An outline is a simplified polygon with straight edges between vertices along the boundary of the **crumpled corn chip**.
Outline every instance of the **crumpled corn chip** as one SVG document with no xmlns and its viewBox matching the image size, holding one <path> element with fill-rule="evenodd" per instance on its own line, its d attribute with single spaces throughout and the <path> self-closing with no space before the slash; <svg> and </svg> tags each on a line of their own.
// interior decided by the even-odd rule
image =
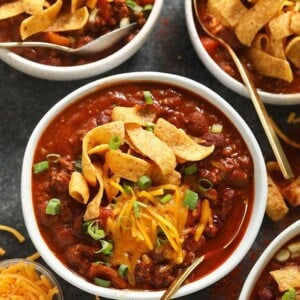
<svg viewBox="0 0 300 300">
<path fill-rule="evenodd" d="M 96 164 L 94 165 L 95 171 L 95 175 L 97 179 L 97 181 L 99 185 L 99 189 L 97 193 L 94 197 L 88 204 L 83 218 L 85 222 L 86 221 L 87 221 L 98 218 L 100 214 L 100 207 L 103 195 L 104 190 L 103 177 L 103 171 L 101 166 Z"/>
<path fill-rule="evenodd" d="M 169 122 L 162 118 L 158 119 L 158 120 L 154 129 L 154 133 L 157 137 L 171 148 L 174 153 L 176 157 L 180 162 L 187 161 L 198 161 L 203 159 L 210 155 L 214 150 L 214 145 L 208 147 L 204 146 L 198 144 L 181 129 L 179 129 L 175 126 Z"/>
<path fill-rule="evenodd" d="M 42 13 L 35 15 L 33 15 L 29 17 L 22 21 L 20 29 L 21 36 L 22 40 L 23 40 L 32 35 L 36 33 L 41 32 L 47 29 L 55 20 L 58 14 L 59 13 L 63 3 L 62 0 L 57 0 L 55 3 L 48 8 L 42 11 Z"/>
<path fill-rule="evenodd" d="M 148 110 L 139 110 L 135 107 L 123 107 L 115 106 L 112 111 L 111 118 L 114 121 L 122 121 L 126 124 L 127 123 L 134 123 L 143 126 L 150 122 L 154 122 L 156 117 L 156 116 L 155 112 Z"/>
<path fill-rule="evenodd" d="M 72 12 L 58 16 L 52 25 L 49 26 L 45 31 L 61 32 L 64 31 L 76 30 L 80 29 L 84 27 L 88 20 L 89 15 L 88 8 L 84 7 Z"/>
<path fill-rule="evenodd" d="M 139 126 L 134 124 L 126 124 L 126 132 L 131 142 L 136 149 L 145 156 L 149 158 L 156 163 L 159 168 L 161 172 L 162 177 L 167 176 L 173 172 L 176 166 L 176 161 L 175 156 L 171 149 L 162 141 L 151 132 L 146 130 Z"/>
<path fill-rule="evenodd" d="M 82 173 L 78 172 L 73 172 L 69 183 L 69 193 L 71 197 L 81 203 L 85 204 L 88 202 L 89 198 L 89 188 L 87 183 Z"/>
<path fill-rule="evenodd" d="M 16 16 L 24 12 L 23 0 L 19 0 L 18 1 L 6 3 L 0 5 L 0 20 L 1 20 Z"/>
<path fill-rule="evenodd" d="M 285 51 L 286 51 L 286 55 L 289 60 L 298 68 L 300 68 L 300 36 L 293 38 L 288 44 Z"/>
<path fill-rule="evenodd" d="M 44 0 L 22 0 L 23 4 L 24 11 L 29 14 L 34 15 L 42 13 L 43 10 Z"/>
<path fill-rule="evenodd" d="M 95 186 L 97 182 L 96 178 L 95 169 L 88 154 L 89 150 L 93 148 L 98 145 L 105 144 L 109 144 L 110 138 L 118 135 L 121 144 L 123 145 L 125 136 L 125 131 L 123 122 L 118 121 L 104 124 L 97 127 L 91 130 L 85 135 L 83 139 L 82 154 L 82 170 L 83 174 L 88 182 L 91 186 Z"/>
<path fill-rule="evenodd" d="M 122 152 L 118 150 L 109 150 L 106 154 L 105 160 L 107 161 L 109 167 L 114 174 L 118 177 L 126 179 L 130 181 L 137 182 L 139 178 L 143 175 L 149 175 L 151 170 L 151 164 L 145 160 L 132 155 L 127 154 Z"/>
<path fill-rule="evenodd" d="M 84 0 L 72 0 L 71 3 L 71 13 L 73 13 L 80 8 L 84 6 L 86 1 Z"/>
</svg>

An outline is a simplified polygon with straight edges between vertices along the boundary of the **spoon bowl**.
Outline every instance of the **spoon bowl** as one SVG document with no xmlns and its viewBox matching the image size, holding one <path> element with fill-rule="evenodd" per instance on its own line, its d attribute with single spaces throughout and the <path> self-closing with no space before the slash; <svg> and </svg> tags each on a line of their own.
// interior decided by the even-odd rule
<svg viewBox="0 0 300 300">
<path fill-rule="evenodd" d="M 284 178 L 289 179 L 294 177 L 293 171 L 289 163 L 278 138 L 273 127 L 268 114 L 261 98 L 258 93 L 256 88 L 247 69 L 240 60 L 235 52 L 229 44 L 225 40 L 211 32 L 202 21 L 200 14 L 199 16 L 198 2 L 197 0 L 193 0 L 193 5 L 196 19 L 201 28 L 205 31 L 205 33 L 213 39 L 219 42 L 221 46 L 225 48 L 230 55 L 236 66 L 248 91 L 248 92 L 267 137 L 280 168 Z"/>
<path fill-rule="evenodd" d="M 78 48 L 73 48 L 52 43 L 28 41 L 29 42 L 4 42 L 0 43 L 0 48 L 26 47 L 40 47 L 58 50 L 65 52 L 74 54 L 79 55 L 92 55 L 98 53 L 107 49 L 111 47 L 123 39 L 136 27 L 137 23 L 136 22 L 129 24 L 116 29 L 95 39 L 92 41 Z"/>
</svg>

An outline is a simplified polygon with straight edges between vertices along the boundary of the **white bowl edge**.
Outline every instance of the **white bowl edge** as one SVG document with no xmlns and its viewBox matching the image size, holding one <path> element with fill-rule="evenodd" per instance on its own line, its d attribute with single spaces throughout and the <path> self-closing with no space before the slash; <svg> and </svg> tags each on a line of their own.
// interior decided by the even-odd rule
<svg viewBox="0 0 300 300">
<path fill-rule="evenodd" d="M 122 299 L 126 300 L 137 299 L 150 300 L 159 299 L 162 295 L 163 291 L 153 292 L 148 291 L 144 293 L 140 291 L 108 289 L 96 286 L 90 283 L 66 267 L 62 269 L 62 264 L 45 243 L 39 243 L 38 240 L 43 240 L 36 221 L 33 207 L 31 189 L 31 176 L 33 161 L 34 150 L 42 132 L 52 120 L 55 114 L 65 108 L 75 99 L 79 99 L 102 86 L 118 83 L 132 81 L 138 82 L 141 81 L 166 83 L 184 88 L 200 95 L 207 101 L 214 103 L 210 98 L 217 99 L 222 103 L 222 111 L 229 118 L 235 117 L 239 124 L 233 123 L 244 139 L 254 159 L 255 185 L 255 197 L 261 201 L 256 201 L 252 211 L 257 212 L 256 217 L 252 218 L 244 237 L 230 258 L 221 266 L 204 278 L 186 285 L 180 288 L 174 297 L 180 297 L 200 290 L 212 284 L 226 275 L 242 260 L 249 250 L 255 239 L 261 225 L 265 210 L 267 190 L 266 171 L 264 165 L 264 160 L 258 144 L 254 136 L 248 126 L 242 119 L 238 113 L 224 100 L 214 92 L 201 84 L 190 79 L 175 75 L 165 73 L 153 72 L 134 72 L 115 75 L 97 80 L 81 87 L 68 95 L 54 105 L 44 116 L 35 128 L 29 140 L 25 151 L 22 168 L 21 192 L 22 208 L 26 227 L 33 243 L 42 256 L 46 263 L 60 276 L 69 282 L 86 292 L 113 299 Z M 241 251 L 240 255 L 237 260 L 235 253 Z M 213 278 L 215 272 L 219 272 L 218 277 Z"/>
<path fill-rule="evenodd" d="M 199 37 L 194 20 L 193 13 L 193 0 L 185 0 L 185 9 L 186 23 L 189 35 L 195 51 L 202 62 L 205 66 L 211 73 L 215 77 L 225 86 L 240 95 L 244 97 L 249 98 L 249 94 L 245 86 L 240 82 L 235 79 L 229 75 L 219 67 L 217 63 L 213 60 L 204 48 L 199 38 Z M 266 92 L 258 90 L 258 92 L 262 99 L 266 104 L 281 105 L 295 105 L 300 104 L 300 93 L 290 94 L 278 94 Z"/>
</svg>

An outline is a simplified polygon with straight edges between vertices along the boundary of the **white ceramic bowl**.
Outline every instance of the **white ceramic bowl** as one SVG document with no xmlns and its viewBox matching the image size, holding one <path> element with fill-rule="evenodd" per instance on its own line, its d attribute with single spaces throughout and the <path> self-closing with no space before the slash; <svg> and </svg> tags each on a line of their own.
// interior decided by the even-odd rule
<svg viewBox="0 0 300 300">
<path fill-rule="evenodd" d="M 253 209 L 248 226 L 241 241 L 232 254 L 223 264 L 206 276 L 196 281 L 183 286 L 177 291 L 176 297 L 184 296 L 205 288 L 219 280 L 231 271 L 243 258 L 247 253 L 255 239 L 260 228 L 264 214 L 266 202 L 267 188 L 266 173 L 264 160 L 262 154 L 255 138 L 248 126 L 234 109 L 223 99 L 214 92 L 201 84 L 189 79 L 180 76 L 156 72 L 137 72 L 111 76 L 95 81 L 76 90 L 61 100 L 52 108 L 48 112 L 37 125 L 32 134 L 27 145 L 23 161 L 22 174 L 21 193 L 23 213 L 27 229 L 32 240 L 35 246 L 43 258 L 54 271 L 67 281 L 79 288 L 87 292 L 109 298 L 118 299 L 146 299 L 150 300 L 159 299 L 162 295 L 162 291 L 145 291 L 121 290 L 102 288 L 88 282 L 83 278 L 71 271 L 61 263 L 48 247 L 44 241 L 39 230 L 35 217 L 32 200 L 31 181 L 31 177 L 34 153 L 41 135 L 45 129 L 54 118 L 58 114 L 76 100 L 81 98 L 100 88 L 118 83 L 131 82 L 150 82 L 174 85 L 197 94 L 216 106 L 228 117 L 239 131 L 246 143 L 251 153 L 254 164 L 254 185 L 255 185 Z"/>
<path fill-rule="evenodd" d="M 300 219 L 288 227 L 277 236 L 269 245 L 262 254 L 253 267 L 246 280 L 244 283 L 239 299 L 240 300 L 248 300 L 251 295 L 251 293 L 258 278 L 270 260 L 277 252 L 283 246 L 290 240 L 296 236 L 300 234 Z"/>
<path fill-rule="evenodd" d="M 247 90 L 243 84 L 229 75 L 221 68 L 218 65 L 210 56 L 205 49 L 203 45 L 200 40 L 199 35 L 197 31 L 194 17 L 193 12 L 193 0 L 185 0 L 185 14 L 187 27 L 190 39 L 197 54 L 200 59 L 207 69 L 223 84 L 230 89 L 239 94 L 245 97 L 249 97 Z M 265 103 L 277 105 L 283 105 L 300 104 L 300 93 L 290 94 L 281 94 L 271 93 L 259 90 L 258 92 L 260 96 Z"/>
<path fill-rule="evenodd" d="M 44 266 L 34 261 L 28 260 L 26 259 L 16 258 L 14 259 L 9 259 L 1 261 L 0 262 L 0 267 L 5 269 L 15 265 L 19 263 L 23 263 L 34 267 L 35 270 L 38 275 L 44 275 L 51 283 L 54 288 L 55 285 L 58 289 L 58 294 L 56 294 L 53 298 L 53 300 L 62 300 L 64 299 L 61 287 L 59 283 L 52 272 L 51 272 Z"/>
<path fill-rule="evenodd" d="M 153 8 L 145 24 L 134 38 L 129 43 L 110 55 L 99 60 L 86 64 L 74 66 L 51 66 L 42 64 L 28 60 L 6 49 L 0 49 L 0 59 L 2 60 L 12 67 L 22 72 L 35 77 L 51 80 L 59 80 L 63 81 L 70 80 L 77 80 L 98 75 L 108 71 L 118 66 L 127 60 L 139 50 L 147 39 L 158 21 L 159 16 L 163 5 L 163 0 L 156 0 L 153 6 Z"/>
</svg>

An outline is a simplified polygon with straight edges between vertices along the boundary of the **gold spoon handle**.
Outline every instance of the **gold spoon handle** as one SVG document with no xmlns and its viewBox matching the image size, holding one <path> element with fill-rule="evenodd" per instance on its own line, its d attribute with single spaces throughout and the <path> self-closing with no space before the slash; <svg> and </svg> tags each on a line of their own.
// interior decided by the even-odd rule
<svg viewBox="0 0 300 300">
<path fill-rule="evenodd" d="M 219 41 L 227 50 L 231 56 L 235 63 L 239 71 L 243 81 L 248 90 L 249 94 L 257 113 L 265 132 L 274 154 L 282 172 L 284 178 L 289 179 L 295 176 L 288 161 L 284 151 L 272 125 L 270 118 L 260 97 L 253 82 L 247 69 L 242 63 L 239 59 L 234 51 L 225 43 L 220 39 Z"/>
<path fill-rule="evenodd" d="M 206 255 L 202 255 L 193 262 L 184 272 L 173 281 L 169 288 L 168 288 L 160 299 L 162 300 L 166 300 L 170 299 L 182 284 L 194 269 L 204 260 L 205 256 Z"/>
</svg>

